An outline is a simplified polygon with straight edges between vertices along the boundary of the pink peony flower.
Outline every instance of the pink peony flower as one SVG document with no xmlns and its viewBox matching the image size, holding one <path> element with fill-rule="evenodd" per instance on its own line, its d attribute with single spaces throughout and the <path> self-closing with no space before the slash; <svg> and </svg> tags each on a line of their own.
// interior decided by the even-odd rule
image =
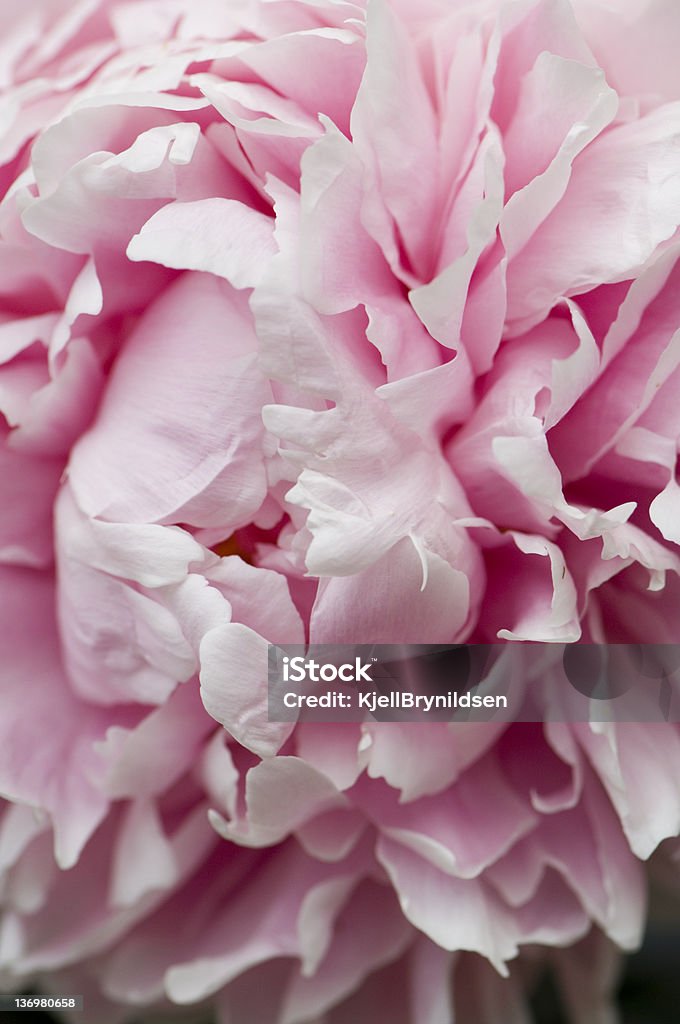
<svg viewBox="0 0 680 1024">
<path fill-rule="evenodd" d="M 680 737 L 675 724 L 302 724 L 268 721 L 266 666 L 267 643 L 504 641 L 676 643 L 680 638 L 680 493 L 676 476 L 680 414 L 680 99 L 676 68 L 680 13 L 671 0 L 479 0 L 466 4 L 440 0 L 25 0 L 0 12 L 0 455 L 1 873 L 0 980 L 5 989 L 85 994 L 81 1024 L 150 1020 L 153 1013 L 213 1012 L 221 1024 L 452 1024 L 520 1024 L 532 981 L 547 963 L 560 975 L 571 1020 L 606 1024 L 616 975 L 616 948 L 635 949 L 645 921 L 645 860 L 680 829 Z"/>
</svg>

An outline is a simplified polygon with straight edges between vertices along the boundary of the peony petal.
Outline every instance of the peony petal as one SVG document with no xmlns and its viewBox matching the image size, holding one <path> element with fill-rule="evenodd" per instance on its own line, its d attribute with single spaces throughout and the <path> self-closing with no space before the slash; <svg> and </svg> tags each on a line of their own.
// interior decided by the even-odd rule
<svg viewBox="0 0 680 1024">
<path fill-rule="evenodd" d="M 310 627 L 310 642 L 318 643 L 444 643 L 453 641 L 460 637 L 468 618 L 469 608 L 469 583 L 467 577 L 439 556 L 430 552 L 425 553 L 427 578 L 423 586 L 423 565 L 412 542 L 406 537 L 368 569 L 349 577 L 322 580 L 312 612 Z"/>
<path fill-rule="evenodd" d="M 350 994 L 369 973 L 394 960 L 402 951 L 411 935 L 411 930 L 404 920 L 393 897 L 384 887 L 365 882 L 353 896 L 348 905 L 339 916 L 332 944 L 320 966 L 313 974 L 294 977 L 287 991 L 280 1024 L 294 1024 L 330 1009 L 344 997 Z"/>
<path fill-rule="evenodd" d="M 222 725 L 244 746 L 262 756 L 272 755 L 278 750 L 291 730 L 289 725 L 270 723 L 268 719 L 267 640 L 242 624 L 232 623 L 208 632 L 200 644 L 201 682 L 201 696 L 207 712 Z"/>
<path fill-rule="evenodd" d="M 387 871 L 398 893 L 403 912 L 408 919 L 438 945 L 447 950 L 468 949 L 487 957 L 502 975 L 507 975 L 506 961 L 517 954 L 516 930 L 510 926 L 500 906 L 478 880 L 462 880 L 442 872 L 393 840 L 382 837 L 377 844 L 377 856 Z"/>
<path fill-rule="evenodd" d="M 347 807 L 347 800 L 326 777 L 300 759 L 293 757 L 281 756 L 263 761 L 248 773 L 246 781 L 246 816 L 232 823 L 221 821 L 213 814 L 213 823 L 223 836 L 242 845 L 255 847 L 268 846 L 278 842 L 315 816 L 331 809 Z"/>
<path fill-rule="evenodd" d="M 267 387 L 257 368 L 252 332 L 243 302 L 228 286 L 207 275 L 186 275 L 153 306 L 138 327 L 117 363 L 96 422 L 75 448 L 70 467 L 70 479 L 79 504 L 88 514 L 125 522 L 153 522 L 175 514 L 174 522 L 190 519 L 201 525 L 225 524 L 224 507 L 230 508 L 234 528 L 248 521 L 264 497 L 264 466 L 255 454 L 262 446 L 261 406 L 266 399 Z M 190 329 L 194 347 L 191 361 L 186 360 L 185 331 Z M 178 412 L 177 382 L 185 409 Z M 179 433 L 174 426 L 179 415 L 183 425 Z"/>
<path fill-rule="evenodd" d="M 511 322 L 525 327 L 543 318 L 559 297 L 584 291 L 596 284 L 623 280 L 640 270 L 661 244 L 673 235 L 680 217 L 680 191 L 677 185 L 678 156 L 674 142 L 680 123 L 680 104 L 667 105 L 635 123 L 618 126 L 593 142 L 574 164 L 570 186 L 560 203 L 510 265 L 508 272 L 508 312 Z M 615 222 L 616 245 L 611 231 Z M 588 252 L 587 263 L 583 263 L 583 252 Z"/>
<path fill-rule="evenodd" d="M 433 259 L 429 237 L 436 214 L 437 184 L 436 130 L 434 113 L 418 64 L 414 48 L 405 30 L 385 0 L 374 0 L 367 9 L 367 67 L 352 111 L 351 126 L 352 138 L 369 175 L 369 185 L 362 219 L 370 233 L 380 244 L 394 270 L 398 272 L 399 264 L 397 238 L 401 237 L 411 266 L 424 277 Z M 370 182 L 379 183 L 379 190 L 371 188 Z"/>
<path fill-rule="evenodd" d="M 106 814 L 108 799 L 94 781 L 101 772 L 101 763 L 94 750 L 94 742 L 102 737 L 110 718 L 78 701 L 71 693 L 59 669 L 58 642 L 54 621 L 52 580 L 50 576 L 29 570 L 4 569 L 1 593 L 4 598 L 3 619 L 7 628 L 3 635 L 2 661 L 4 665 L 3 692 L 2 742 L 0 746 L 0 790 L 5 797 L 44 809 L 49 815 L 55 831 L 55 856 L 60 868 L 73 867 L 85 843 Z M 33 751 L 32 756 L 26 760 L 26 750 Z"/>
<path fill-rule="evenodd" d="M 136 800 L 131 802 L 126 810 L 115 853 L 110 884 L 110 900 L 113 906 L 125 907 L 134 905 L 149 892 L 157 889 L 166 890 L 177 880 L 178 872 L 172 847 L 165 836 L 156 808 L 152 802 Z"/>
<path fill-rule="evenodd" d="M 136 262 L 147 261 L 159 263 L 167 267 L 208 272 L 225 279 L 236 288 L 255 287 L 265 271 L 267 259 L 276 252 L 270 219 L 242 204 L 231 200 L 217 198 L 170 204 L 163 207 L 146 222 L 139 233 L 133 237 L 127 248 L 128 258 Z"/>
<path fill-rule="evenodd" d="M 569 181 L 573 161 L 614 118 L 618 105 L 616 93 L 607 86 L 603 71 L 545 52 L 539 55 L 533 68 L 522 80 L 517 108 L 504 136 L 506 194 L 510 197 L 504 209 L 500 229 L 505 248 L 510 258 L 515 257 L 565 194 Z"/>
</svg>

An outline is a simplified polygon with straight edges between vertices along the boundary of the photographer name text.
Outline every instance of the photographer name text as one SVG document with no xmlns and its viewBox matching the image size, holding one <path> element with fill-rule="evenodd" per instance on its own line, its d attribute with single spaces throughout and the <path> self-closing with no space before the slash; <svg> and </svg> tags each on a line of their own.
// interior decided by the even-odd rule
<svg viewBox="0 0 680 1024">
<path fill-rule="evenodd" d="M 379 709 L 410 709 L 423 711 L 480 708 L 496 709 L 508 707 L 508 698 L 503 695 L 486 695 L 452 692 L 436 695 L 415 694 L 410 691 L 392 691 L 386 694 L 378 694 L 374 692 L 359 692 L 355 693 L 336 690 L 330 690 L 320 694 L 303 694 L 289 690 L 283 696 L 283 703 L 286 708 L 292 708 L 361 709 L 373 712 Z"/>
</svg>

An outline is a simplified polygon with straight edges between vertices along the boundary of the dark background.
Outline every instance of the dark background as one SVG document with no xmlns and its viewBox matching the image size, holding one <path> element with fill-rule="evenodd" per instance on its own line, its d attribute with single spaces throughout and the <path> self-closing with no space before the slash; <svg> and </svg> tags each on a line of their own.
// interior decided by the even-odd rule
<svg viewBox="0 0 680 1024">
<path fill-rule="evenodd" d="M 643 947 L 639 952 L 629 957 L 620 987 L 618 1004 L 621 1015 L 621 1024 L 680 1024 L 680 925 L 657 924 L 649 928 Z M 532 1002 L 535 1024 L 569 1024 L 560 1009 L 558 995 L 551 978 L 545 977 Z"/>
</svg>

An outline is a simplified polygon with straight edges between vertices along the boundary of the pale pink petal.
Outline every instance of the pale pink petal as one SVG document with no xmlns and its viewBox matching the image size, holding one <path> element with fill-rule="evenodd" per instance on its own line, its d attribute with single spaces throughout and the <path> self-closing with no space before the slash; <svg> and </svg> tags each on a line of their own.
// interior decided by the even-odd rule
<svg viewBox="0 0 680 1024">
<path fill-rule="evenodd" d="M 175 513 L 175 522 L 189 519 L 203 526 L 224 521 L 223 508 L 230 507 L 233 528 L 246 522 L 264 498 L 264 465 L 251 457 L 253 448 L 262 444 L 261 407 L 268 389 L 257 368 L 253 339 L 244 301 L 226 285 L 207 275 L 187 275 L 162 297 L 141 322 L 118 361 L 94 426 L 77 444 L 70 467 L 70 479 L 78 501 L 87 513 L 125 522 L 154 522 Z M 178 414 L 176 381 L 182 380 L 181 399 L 185 404 L 182 430 L 178 432 L 173 425 Z M 185 329 L 191 329 L 193 358 L 186 361 Z"/>
<path fill-rule="evenodd" d="M 433 723 L 377 723 L 364 726 L 364 738 L 359 749 L 366 751 L 367 773 L 374 778 L 384 778 L 389 785 L 401 791 L 401 801 L 411 801 L 443 790 L 460 777 L 461 772 L 480 757 L 491 747 L 505 728 L 504 723 L 466 723 L 464 729 Z M 422 758 L 423 746 L 428 750 L 428 758 Z"/>
<path fill-rule="evenodd" d="M 365 883 L 358 890 L 339 917 L 333 942 L 317 970 L 293 978 L 288 988 L 281 1017 L 281 1024 L 296 1024 L 330 1009 L 343 998 L 351 994 L 370 973 L 399 957 L 411 936 L 411 930 L 400 913 L 395 897 L 383 886 Z"/>
<path fill-rule="evenodd" d="M 658 724 L 625 722 L 614 724 L 580 724 L 575 727 L 580 742 L 599 775 L 620 818 L 623 829 L 633 851 L 638 857 L 647 858 L 662 840 L 680 831 L 680 788 L 677 783 L 680 760 L 680 740 L 676 732 Z M 649 800 L 649 792 L 654 792 L 654 801 Z"/>
<path fill-rule="evenodd" d="M 304 625 L 293 603 L 285 577 L 278 573 L 262 568 L 255 568 L 237 556 L 230 556 L 221 559 L 218 564 L 210 568 L 207 574 L 210 583 L 223 594 L 231 608 L 233 621 L 242 623 L 264 636 L 273 644 L 298 644 L 304 642 Z"/>
<path fill-rule="evenodd" d="M 244 62 L 280 93 L 293 99 L 313 117 L 321 110 L 345 133 L 349 127 L 350 101 L 356 94 L 364 67 L 365 58 L 359 35 L 349 28 L 324 28 L 282 35 L 251 48 L 243 55 Z M 296 73 L 301 65 L 306 68 L 306 75 Z M 352 4 L 347 4 L 347 17 L 351 14 Z"/>
<path fill-rule="evenodd" d="M 342 874 L 342 865 L 329 866 L 310 860 L 292 845 L 286 844 L 263 865 L 256 879 L 251 878 L 230 901 L 221 914 L 213 918 L 193 949 L 191 960 L 170 966 L 165 979 L 166 990 L 173 1001 L 182 1004 L 195 1002 L 219 990 L 230 980 L 256 964 L 274 957 L 300 955 L 301 945 L 297 922 L 305 899 L 315 886 Z M 272 883 L 283 893 L 283 899 L 272 901 L 270 895 Z M 239 924 L 245 920 L 250 924 L 245 936 Z"/>
<path fill-rule="evenodd" d="M 237 622 L 210 630 L 200 644 L 200 660 L 201 696 L 207 712 L 222 725 L 244 746 L 263 756 L 276 753 L 291 730 L 291 725 L 270 722 L 268 718 L 267 642 L 261 635 Z"/>
<path fill-rule="evenodd" d="M 405 847 L 383 836 L 377 844 L 377 856 L 386 869 L 397 891 L 404 915 L 438 945 L 447 950 L 465 949 L 477 952 L 489 959 L 501 974 L 506 974 L 505 961 L 517 954 L 517 930 L 503 912 L 497 899 L 485 889 L 484 883 L 476 879 L 464 880 L 445 874 Z"/>
<path fill-rule="evenodd" d="M 137 800 L 129 802 L 121 825 L 112 868 L 109 899 L 113 907 L 127 907 L 135 904 L 149 892 L 159 889 L 166 890 L 177 881 L 178 871 L 172 847 L 165 834 L 154 802 Z"/>
<path fill-rule="evenodd" d="M 544 52 L 539 55 L 533 68 L 522 80 L 517 108 L 504 136 L 505 165 L 504 173 L 507 201 L 501 221 L 501 236 L 509 258 L 516 256 L 563 196 L 568 186 L 573 159 L 613 120 L 619 101 L 613 90 L 607 86 L 603 71 Z"/>
<path fill-rule="evenodd" d="M 402 238 L 408 259 L 416 274 L 426 276 L 434 257 L 429 238 L 437 211 L 437 169 L 435 116 L 420 71 L 412 42 L 385 0 L 369 4 L 367 12 L 367 68 L 352 112 L 351 125 L 352 137 L 368 173 L 368 193 L 363 214 L 363 221 L 369 232 L 380 243 L 394 271 L 400 266 L 397 238 Z M 419 190 L 413 191 L 413 181 L 420 182 Z"/>
<path fill-rule="evenodd" d="M 245 794 L 246 810 L 244 818 L 228 823 L 213 813 L 210 819 L 224 837 L 245 846 L 268 846 L 280 841 L 315 816 L 329 810 L 348 806 L 347 800 L 326 777 L 300 759 L 282 756 L 265 760 L 247 773 Z"/>
<path fill-rule="evenodd" d="M 611 84 L 621 94 L 670 100 L 677 99 L 677 82 L 673 73 L 673 56 L 680 34 L 676 9 L 662 0 L 641 3 L 637 1 L 619 9 L 601 0 L 574 0 L 573 7 L 579 24 L 600 64 L 607 69 Z"/>
<path fill-rule="evenodd" d="M 266 268 L 266 261 L 275 252 L 270 219 L 242 204 L 226 199 L 204 199 L 193 202 L 172 203 L 163 207 L 146 222 L 139 233 L 133 237 L 127 249 L 127 256 L 135 262 L 148 261 L 159 263 L 167 267 L 209 272 L 225 279 L 238 289 L 257 286 Z"/>
<path fill-rule="evenodd" d="M 312 643 L 440 643 L 453 641 L 460 637 L 469 615 L 469 585 L 467 577 L 436 554 L 426 551 L 421 558 L 411 540 L 406 537 L 368 569 L 346 578 L 333 578 L 321 581 L 310 621 L 310 639 Z"/>
<path fill-rule="evenodd" d="M 382 833 L 416 853 L 442 871 L 460 878 L 476 878 L 492 863 L 503 855 L 537 824 L 537 819 L 528 804 L 521 799 L 504 780 L 500 767 L 489 756 L 470 768 L 446 791 L 402 805 L 397 803 L 396 796 L 382 786 L 358 787 L 356 800 L 379 827 Z"/>
<path fill-rule="evenodd" d="M 0 527 L 0 559 L 1 563 L 43 567 L 49 566 L 53 559 L 52 526 L 52 506 L 57 493 L 63 468 L 62 460 L 53 458 L 33 458 L 15 452 L 0 444 L 0 493 L 3 509 L 3 515 Z"/>
<path fill-rule="evenodd" d="M 101 762 L 94 749 L 95 740 L 101 739 L 110 720 L 96 709 L 87 708 L 71 694 L 60 669 L 53 606 L 53 583 L 49 575 L 18 569 L 3 569 L 3 617 L 6 627 L 3 637 L 3 738 L 0 747 L 0 790 L 4 796 L 46 810 L 55 830 L 55 855 L 60 867 L 70 867 L 75 863 L 84 844 L 106 814 L 108 800 L 96 781 L 101 772 Z M 33 751 L 28 761 L 26 751 Z"/>
<path fill-rule="evenodd" d="M 559 297 L 584 291 L 598 283 L 622 280 L 638 272 L 661 244 L 674 234 L 680 215 L 680 191 L 677 185 L 678 158 L 674 143 L 680 117 L 680 106 L 674 104 L 658 110 L 637 122 L 618 126 L 592 143 L 573 165 L 570 186 L 560 203 L 510 265 L 508 272 L 508 314 L 511 321 L 530 325 L 543 318 Z"/>
<path fill-rule="evenodd" d="M 478 150 L 472 170 L 452 212 L 448 232 L 449 248 L 443 255 L 445 266 L 433 280 L 410 293 L 410 300 L 416 312 L 431 334 L 446 347 L 457 347 L 463 319 L 465 302 L 473 273 L 483 251 L 494 241 L 503 202 L 502 153 L 500 138 L 490 129 Z M 474 367 L 476 363 L 475 352 L 471 350 L 469 355 Z M 483 364 L 480 357 L 480 369 Z"/>
<path fill-rule="evenodd" d="M 204 742 L 215 730 L 215 723 L 206 715 L 200 700 L 197 684 L 190 682 L 176 688 L 163 705 L 150 711 L 137 724 L 128 726 L 111 725 L 96 748 L 103 762 L 102 787 L 111 799 L 144 798 L 165 792 L 194 764 Z"/>
</svg>

